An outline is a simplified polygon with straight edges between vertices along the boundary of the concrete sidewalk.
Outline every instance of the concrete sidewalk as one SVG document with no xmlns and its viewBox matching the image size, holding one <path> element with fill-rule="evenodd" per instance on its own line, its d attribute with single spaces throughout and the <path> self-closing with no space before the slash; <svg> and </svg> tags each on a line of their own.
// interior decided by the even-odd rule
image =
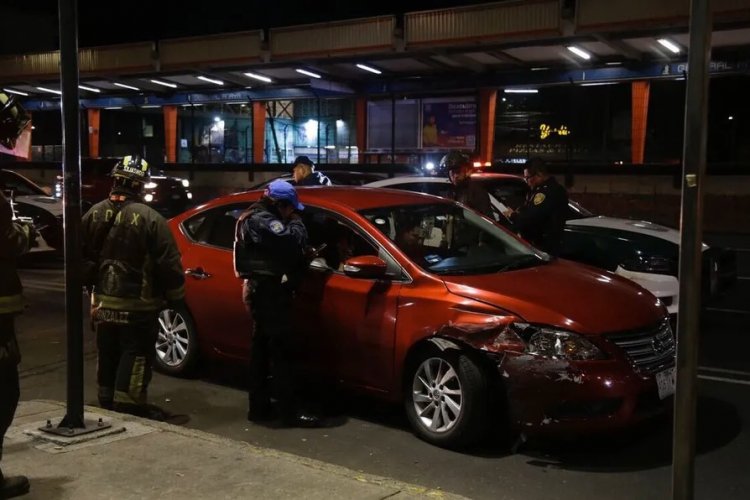
<svg viewBox="0 0 750 500">
<path fill-rule="evenodd" d="M 360 473 L 341 467 L 273 450 L 260 448 L 242 442 L 228 440 L 211 434 L 112 412 L 93 407 L 86 407 L 85 419 L 96 421 L 100 418 L 113 426 L 96 437 L 60 438 L 38 431 L 50 419 L 55 426 L 65 414 L 65 404 L 52 401 L 30 401 L 20 403 L 13 425 L 6 435 L 3 464 L 5 475 L 23 474 L 29 477 L 31 489 L 27 499 L 136 499 L 251 498 L 360 499 L 463 498 L 458 496 L 380 477 Z"/>
</svg>

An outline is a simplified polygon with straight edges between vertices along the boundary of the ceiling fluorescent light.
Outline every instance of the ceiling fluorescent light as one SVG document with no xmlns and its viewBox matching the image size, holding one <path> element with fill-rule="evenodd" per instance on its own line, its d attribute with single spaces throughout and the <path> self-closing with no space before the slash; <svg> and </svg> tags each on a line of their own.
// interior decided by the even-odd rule
<svg viewBox="0 0 750 500">
<path fill-rule="evenodd" d="M 97 93 L 100 93 L 101 91 L 102 90 L 90 87 L 89 87 L 82 85 L 79 84 L 78 87 L 83 90 L 89 91 Z"/>
<path fill-rule="evenodd" d="M 111 107 L 106 107 L 103 109 L 108 110 L 115 110 L 124 109 L 120 106 L 113 106 Z"/>
<path fill-rule="evenodd" d="M 16 90 L 5 88 L 3 88 L 3 91 L 7 93 L 20 95 L 24 96 L 28 96 L 30 94 Z"/>
<path fill-rule="evenodd" d="M 146 109 L 159 108 L 162 106 L 160 105 L 143 105 L 139 106 L 143 109 Z"/>
<path fill-rule="evenodd" d="M 607 62 L 606 65 L 609 66 L 617 66 L 622 65 L 622 62 L 618 61 L 614 62 Z"/>
<path fill-rule="evenodd" d="M 357 63 L 356 66 L 361 69 L 375 74 L 380 74 L 383 73 L 379 70 L 375 68 L 362 64 Z"/>
<path fill-rule="evenodd" d="M 36 87 L 37 89 L 42 91 L 59 95 L 63 94 L 62 93 L 61 91 L 47 88 L 43 87 Z"/>
<path fill-rule="evenodd" d="M 150 80 L 150 81 L 155 84 L 156 84 L 167 87 L 173 88 L 177 88 L 177 85 L 172 83 L 162 81 L 153 79 Z"/>
<path fill-rule="evenodd" d="M 197 76 L 197 78 L 203 81 L 204 81 L 218 85 L 224 85 L 224 82 L 220 80 L 210 78 L 200 75 L 202 76 Z"/>
<path fill-rule="evenodd" d="M 590 82 L 588 83 L 582 83 L 579 85 L 584 86 L 594 86 L 613 85 L 619 82 Z"/>
<path fill-rule="evenodd" d="M 504 89 L 505 94 L 506 93 L 513 94 L 534 94 L 538 93 L 538 89 L 517 88 L 515 89 Z"/>
<path fill-rule="evenodd" d="M 584 50 L 578 47 L 574 46 L 568 46 L 567 49 L 571 52 L 575 54 L 579 57 L 585 60 L 590 60 L 591 58 L 591 54 Z"/>
<path fill-rule="evenodd" d="M 321 77 L 321 75 L 302 69 L 295 69 L 296 72 L 315 78 L 320 79 Z"/>
<path fill-rule="evenodd" d="M 271 83 L 272 79 L 268 77 L 255 73 L 249 72 L 245 72 L 244 75 L 250 78 L 251 78 L 267 83 Z"/>
<path fill-rule="evenodd" d="M 532 66 L 531 71 L 540 71 L 547 70 L 550 68 L 546 67 L 533 67 Z"/>
<path fill-rule="evenodd" d="M 114 85 L 123 88 L 132 90 L 139 91 L 140 89 L 136 87 L 116 82 L 112 84 Z"/>
<path fill-rule="evenodd" d="M 681 50 L 679 46 L 670 40 L 665 38 L 662 38 L 657 40 L 657 42 L 675 54 L 679 54 Z"/>
</svg>

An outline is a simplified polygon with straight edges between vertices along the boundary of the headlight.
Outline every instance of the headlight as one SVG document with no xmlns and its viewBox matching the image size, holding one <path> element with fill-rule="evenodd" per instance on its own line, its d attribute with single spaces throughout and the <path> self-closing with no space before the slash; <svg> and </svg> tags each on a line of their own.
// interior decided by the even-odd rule
<svg viewBox="0 0 750 500">
<path fill-rule="evenodd" d="M 191 192 L 187 192 L 186 197 L 187 195 L 187 199 L 192 199 L 192 194 Z"/>
<path fill-rule="evenodd" d="M 640 255 L 636 255 L 634 258 L 627 259 L 620 264 L 621 267 L 629 271 L 649 273 L 670 274 L 676 270 L 676 263 L 670 258 L 660 256 Z"/>
<path fill-rule="evenodd" d="M 526 342 L 526 352 L 538 356 L 571 360 L 598 360 L 606 357 L 599 348 L 581 336 L 574 333 L 550 327 L 539 326 L 522 323 L 514 323 L 513 327 L 518 335 Z"/>
<path fill-rule="evenodd" d="M 147 202 L 152 202 L 154 198 L 155 197 L 151 194 L 145 194 L 144 197 L 144 201 Z"/>
<path fill-rule="evenodd" d="M 153 182 L 149 182 L 144 185 L 145 190 L 146 189 L 153 189 L 157 188 L 157 184 Z"/>
<path fill-rule="evenodd" d="M 188 188 L 190 185 L 189 180 L 185 179 L 182 179 L 181 182 L 183 186 L 183 187 Z"/>
</svg>

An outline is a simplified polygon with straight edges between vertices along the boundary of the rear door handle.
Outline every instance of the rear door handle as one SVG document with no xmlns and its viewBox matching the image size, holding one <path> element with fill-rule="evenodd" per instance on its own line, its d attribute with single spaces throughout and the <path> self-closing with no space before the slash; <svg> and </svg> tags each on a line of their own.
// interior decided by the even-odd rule
<svg viewBox="0 0 750 500">
<path fill-rule="evenodd" d="M 185 270 L 185 274 L 191 276 L 196 279 L 201 280 L 206 279 L 211 277 L 211 274 L 206 272 L 200 267 L 196 268 L 189 268 Z"/>
</svg>

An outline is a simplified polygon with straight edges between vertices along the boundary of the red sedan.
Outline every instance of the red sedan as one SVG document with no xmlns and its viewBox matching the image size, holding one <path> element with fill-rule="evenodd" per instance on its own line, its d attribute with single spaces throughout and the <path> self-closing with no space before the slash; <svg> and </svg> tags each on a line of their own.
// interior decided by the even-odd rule
<svg viewBox="0 0 750 500">
<path fill-rule="evenodd" d="M 313 246 L 328 243 L 324 252 L 312 263 L 296 297 L 299 340 L 314 371 L 389 401 L 402 401 L 417 435 L 438 445 L 454 446 L 480 438 L 488 425 L 509 424 L 512 429 L 528 431 L 587 431 L 621 428 L 657 414 L 667 406 L 674 389 L 674 341 L 665 308 L 648 291 L 609 272 L 560 259 L 550 260 L 497 224 L 456 203 L 430 195 L 383 189 L 333 187 L 299 189 L 305 208 L 303 216 Z M 179 375 L 193 368 L 199 355 L 247 361 L 249 355 L 251 323 L 242 303 L 240 281 L 233 275 L 232 250 L 235 219 L 262 193 L 257 191 L 221 197 L 170 220 L 188 277 L 186 286 L 188 311 L 162 311 L 156 361 L 164 371 Z"/>
</svg>

